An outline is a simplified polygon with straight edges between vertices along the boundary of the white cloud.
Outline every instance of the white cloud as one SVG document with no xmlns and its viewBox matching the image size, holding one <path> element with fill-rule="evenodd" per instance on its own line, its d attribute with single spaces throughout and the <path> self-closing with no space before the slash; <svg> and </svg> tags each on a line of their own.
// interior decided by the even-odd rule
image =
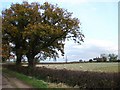
<svg viewBox="0 0 120 90">
<path fill-rule="evenodd" d="M 89 0 L 58 0 L 61 2 L 65 3 L 78 4 L 87 2 Z"/>
<path fill-rule="evenodd" d="M 58 2 L 59 4 L 59 2 L 72 4 L 78 4 L 83 3 L 96 2 L 118 2 L 120 0 L 53 0 L 51 1 L 53 2 Z M 52 0 L 49 0 L 46 1 L 50 1 Z"/>
<path fill-rule="evenodd" d="M 118 49 L 118 45 L 113 43 L 113 42 L 105 40 L 93 39 L 89 39 L 85 41 L 85 45 L 83 42 L 83 45 L 80 46 L 76 45 L 72 47 L 78 49 L 85 48 L 89 48 L 93 46 L 99 47 L 100 48 L 104 48 L 106 50 L 113 51 L 117 51 Z"/>
<path fill-rule="evenodd" d="M 92 10 L 95 11 L 98 9 L 94 7 L 93 6 Z"/>
<path fill-rule="evenodd" d="M 62 3 L 60 4 L 71 4 L 69 5 L 74 4 L 78 4 L 87 2 L 89 0 L 0 0 L 0 2 L 10 2 L 17 3 L 15 2 L 21 3 L 23 1 L 27 1 L 31 3 L 32 2 L 42 2 L 40 3 L 48 2 L 56 4 Z"/>
<path fill-rule="evenodd" d="M 120 0 L 88 0 L 91 2 L 118 2 Z"/>
<path fill-rule="evenodd" d="M 106 54 L 113 53 L 117 54 L 118 52 L 118 44 L 116 44 L 110 41 L 105 40 L 93 39 L 88 39 L 83 43 L 81 44 L 83 45 L 78 45 L 71 41 L 67 41 L 65 47 L 65 53 L 68 57 L 68 60 L 81 60 L 79 59 L 89 60 L 90 58 L 99 57 L 100 55 L 100 54 L 104 53 Z"/>
<path fill-rule="evenodd" d="M 110 41 L 104 40 L 94 39 L 90 39 L 92 40 L 87 40 L 87 44 L 92 44 L 99 47 L 109 48 L 114 46 L 114 44 Z"/>
<path fill-rule="evenodd" d="M 19 0 L 0 0 L 0 2 L 12 2 L 17 1 Z"/>
<path fill-rule="evenodd" d="M 119 2 L 119 0 L 52 0 L 50 1 L 57 2 L 61 2 L 65 3 L 78 4 L 82 3 L 95 2 Z M 46 0 L 49 1 L 51 0 Z M 39 1 L 41 0 L 37 0 Z"/>
</svg>

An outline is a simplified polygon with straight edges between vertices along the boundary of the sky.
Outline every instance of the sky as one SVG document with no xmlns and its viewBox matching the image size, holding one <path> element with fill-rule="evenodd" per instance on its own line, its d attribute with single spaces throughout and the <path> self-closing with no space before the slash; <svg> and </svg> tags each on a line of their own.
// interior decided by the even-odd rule
<svg viewBox="0 0 120 90">
<path fill-rule="evenodd" d="M 73 12 L 73 17 L 75 17 L 79 19 L 81 23 L 80 29 L 81 29 L 83 34 L 85 35 L 84 42 L 79 45 L 75 43 L 73 42 L 75 41 L 66 41 L 65 46 L 65 55 L 63 58 L 61 55 L 59 59 L 57 59 L 57 62 L 65 61 L 67 57 L 68 61 L 78 61 L 82 59 L 83 60 L 87 60 L 91 59 L 95 57 L 99 57 L 101 53 L 102 54 L 106 54 L 113 53 L 118 54 L 118 1 L 120 0 L 26 0 L 29 2 L 38 2 L 42 4 L 47 1 L 48 2 L 52 4 L 58 4 L 59 7 L 66 9 L 70 12 Z M 16 2 L 20 3 L 23 1 L 21 0 L 0 0 L 0 11 L 10 7 L 11 3 L 16 3 Z M 51 59 L 50 62 L 52 61 Z M 49 61 L 48 59 L 47 61 Z"/>
</svg>

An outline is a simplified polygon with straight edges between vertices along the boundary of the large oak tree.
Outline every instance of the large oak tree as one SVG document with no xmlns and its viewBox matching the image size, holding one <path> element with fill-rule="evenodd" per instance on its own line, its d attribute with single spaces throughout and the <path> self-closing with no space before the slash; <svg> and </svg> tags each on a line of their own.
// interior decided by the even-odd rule
<svg viewBox="0 0 120 90">
<path fill-rule="evenodd" d="M 79 18 L 73 18 L 71 13 L 64 9 L 59 7 L 56 5 L 48 4 L 50 3 L 46 2 L 42 5 L 41 5 L 38 3 L 33 3 L 29 4 L 28 2 L 24 2 L 21 4 L 12 4 L 10 8 L 7 9 L 2 11 L 2 16 L 3 26 L 2 24 L 3 30 L 2 28 L 3 33 L 3 37 L 7 37 L 8 42 L 14 44 L 14 46 L 12 50 L 13 51 L 16 53 L 17 58 L 16 62 L 18 63 L 16 64 L 20 64 L 22 55 L 26 55 L 28 59 L 29 66 L 32 67 L 35 65 L 35 56 L 38 55 L 40 56 L 37 56 L 41 59 L 46 59 L 47 57 L 52 58 L 60 57 L 59 56 L 58 52 L 61 52 L 62 55 L 64 55 L 64 48 L 65 40 L 68 39 L 72 39 L 77 43 L 81 44 L 83 41 L 84 36 L 80 30 L 80 23 L 78 19 Z"/>
</svg>

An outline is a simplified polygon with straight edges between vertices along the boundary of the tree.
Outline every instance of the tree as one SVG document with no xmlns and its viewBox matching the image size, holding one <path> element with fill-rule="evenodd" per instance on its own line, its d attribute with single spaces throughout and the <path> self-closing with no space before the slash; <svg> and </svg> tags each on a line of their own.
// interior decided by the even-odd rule
<svg viewBox="0 0 120 90">
<path fill-rule="evenodd" d="M 2 34 L 1 36 L 2 32 L 1 33 L 2 29 L 2 16 L 0 14 L 0 58 L 2 58 L 2 42 L 1 38 Z M 3 61 L 1 60 L 0 60 L 1 63 Z"/>
<path fill-rule="evenodd" d="M 93 60 L 91 59 L 89 59 L 89 62 L 93 62 Z"/>
<path fill-rule="evenodd" d="M 81 60 L 80 58 L 79 62 L 83 62 L 82 58 Z"/>
<path fill-rule="evenodd" d="M 99 62 L 103 62 L 103 58 L 97 57 L 95 58 L 93 58 L 93 60 Z"/>
<path fill-rule="evenodd" d="M 3 27 L 2 32 L 3 30 L 3 36 L 6 36 L 9 42 L 15 45 L 12 50 L 15 51 L 17 57 L 17 61 L 19 65 L 20 64 L 22 55 L 26 55 L 28 59 L 29 65 L 31 67 L 33 67 L 35 62 L 35 58 L 37 54 L 38 55 L 37 58 L 44 59 L 48 58 L 47 57 L 51 58 L 55 58 L 59 57 L 58 52 L 61 52 L 62 55 L 64 55 L 64 44 L 66 39 L 71 39 L 75 41 L 77 43 L 81 44 L 83 41 L 84 36 L 80 30 L 80 23 L 78 19 L 76 18 L 72 18 L 72 13 L 71 13 L 64 9 L 60 8 L 56 5 L 48 4 L 50 3 L 46 2 L 42 5 L 41 5 L 38 3 L 32 3 L 30 4 L 26 1 L 21 4 L 12 4 L 10 8 L 3 11 L 2 14 L 3 23 Z"/>
<path fill-rule="evenodd" d="M 102 60 L 102 62 L 106 62 L 108 57 L 108 55 L 106 54 L 101 54 L 100 56 Z"/>
<path fill-rule="evenodd" d="M 10 48 L 8 44 L 4 39 L 2 42 L 2 49 L 1 47 L 2 51 L 1 49 L 2 53 L 2 61 L 5 62 L 9 57 L 10 52 Z"/>
<path fill-rule="evenodd" d="M 118 55 L 114 54 L 109 54 L 109 60 L 110 62 L 117 61 L 117 59 Z"/>
</svg>

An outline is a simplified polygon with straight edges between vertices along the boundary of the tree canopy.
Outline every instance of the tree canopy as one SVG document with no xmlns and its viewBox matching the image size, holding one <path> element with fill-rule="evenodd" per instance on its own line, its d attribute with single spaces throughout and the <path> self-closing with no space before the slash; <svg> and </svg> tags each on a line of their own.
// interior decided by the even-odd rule
<svg viewBox="0 0 120 90">
<path fill-rule="evenodd" d="M 117 55 L 113 53 L 111 54 L 109 54 L 109 60 L 110 62 L 117 61 L 118 55 Z"/>
<path fill-rule="evenodd" d="M 61 52 L 62 55 L 64 55 L 64 50 L 65 40 L 67 39 L 71 39 L 75 41 L 77 43 L 81 44 L 83 41 L 84 36 L 80 30 L 80 23 L 78 19 L 79 18 L 74 18 L 72 17 L 72 13 L 68 12 L 66 9 L 60 8 L 56 5 L 53 5 L 47 2 L 46 2 L 42 5 L 36 2 L 30 4 L 26 1 L 21 4 L 17 3 L 16 4 L 12 4 L 11 7 L 2 11 L 2 20 L 3 24 L 2 25 L 2 29 L 3 37 L 1 38 L 4 38 L 10 43 L 14 44 L 14 47 L 12 47 L 12 51 L 14 51 L 17 57 L 17 59 L 16 63 L 19 64 L 20 64 L 22 55 L 26 55 L 30 66 L 34 65 L 35 60 L 35 56 L 38 54 L 40 59 L 46 59 L 47 57 L 52 58 L 60 57 L 59 56 L 58 52 Z"/>
</svg>

